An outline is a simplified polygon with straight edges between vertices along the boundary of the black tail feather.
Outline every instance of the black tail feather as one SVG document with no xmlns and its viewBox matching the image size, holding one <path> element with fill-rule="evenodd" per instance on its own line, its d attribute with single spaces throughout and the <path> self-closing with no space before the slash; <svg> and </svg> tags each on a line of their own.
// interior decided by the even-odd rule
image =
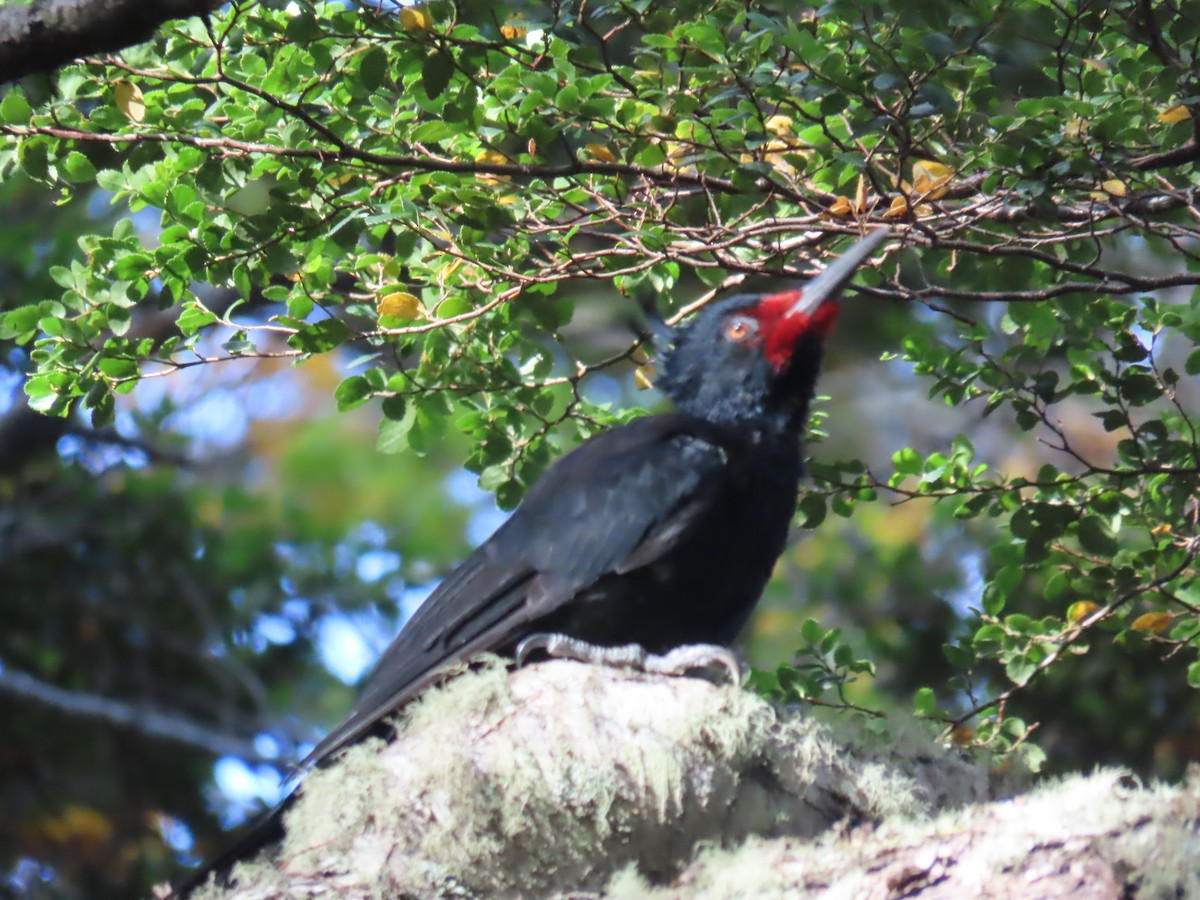
<svg viewBox="0 0 1200 900">
<path fill-rule="evenodd" d="M 186 900 L 192 892 L 206 884 L 212 875 L 219 886 L 229 886 L 231 871 L 235 864 L 249 859 L 266 847 L 281 842 L 284 836 L 283 816 L 291 806 L 297 795 L 293 793 L 272 810 L 261 818 L 216 857 L 206 863 L 173 888 L 169 900 Z"/>
</svg>

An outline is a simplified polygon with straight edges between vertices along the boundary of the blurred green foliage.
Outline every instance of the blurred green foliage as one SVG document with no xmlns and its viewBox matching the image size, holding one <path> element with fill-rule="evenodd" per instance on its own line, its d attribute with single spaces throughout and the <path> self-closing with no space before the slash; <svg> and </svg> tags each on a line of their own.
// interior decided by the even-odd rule
<svg viewBox="0 0 1200 900">
<path fill-rule="evenodd" d="M 671 317 L 711 298 L 804 277 L 868 222 L 892 224 L 895 238 L 850 301 L 830 351 L 798 530 L 747 638 L 756 687 L 783 700 L 883 714 L 908 707 L 944 727 L 947 738 L 1059 770 L 1112 761 L 1171 778 L 1200 756 L 1200 582 L 1197 578 L 1200 372 L 1198 13 L 1180 4 L 834 0 L 817 8 L 781 2 L 381 4 L 236 3 L 209 18 L 170 22 L 152 42 L 2 89 L 0 326 L 10 378 L 40 417 L 16 405 L 0 423 L 0 564 L 4 577 L 0 702 L 10 739 L 0 754 L 0 859 L 49 892 L 121 897 L 179 865 L 159 836 L 163 815 L 188 823 L 201 856 L 218 840 L 222 805 L 211 789 L 214 743 L 272 735 L 284 758 L 342 711 L 349 691 L 321 665 L 321 625 L 335 609 L 372 614 L 379 631 L 396 625 L 408 588 L 429 582 L 465 553 L 468 510 L 448 500 L 443 478 L 463 465 L 508 509 L 560 450 L 656 401 L 631 389 L 647 348 L 628 325 L 641 303 Z M 208 736 L 190 742 L 49 700 L 48 689 L 172 715 Z M 383 551 L 399 553 L 397 570 L 373 577 L 360 561 Z M 19 693 L 19 673 L 44 689 Z"/>
</svg>

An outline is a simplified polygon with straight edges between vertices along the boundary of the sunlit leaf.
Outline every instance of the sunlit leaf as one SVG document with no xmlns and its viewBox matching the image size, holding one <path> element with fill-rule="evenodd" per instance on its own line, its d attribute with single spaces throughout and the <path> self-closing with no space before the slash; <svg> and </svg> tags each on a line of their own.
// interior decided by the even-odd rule
<svg viewBox="0 0 1200 900">
<path fill-rule="evenodd" d="M 419 299 L 411 293 L 399 291 L 388 293 L 377 300 L 376 307 L 378 313 L 382 316 L 389 316 L 398 318 L 413 319 L 423 316 L 423 308 Z"/>
<path fill-rule="evenodd" d="M 907 198 L 903 196 L 897 196 L 892 201 L 888 209 L 883 214 L 883 218 L 897 218 L 909 215 L 909 204 Z"/>
<path fill-rule="evenodd" d="M 405 29 L 411 31 L 430 31 L 432 23 L 427 9 L 423 6 L 405 6 L 400 9 L 398 15 L 401 26 Z"/>
<path fill-rule="evenodd" d="M 1187 106 L 1181 104 L 1177 104 L 1169 107 L 1158 113 L 1156 118 L 1158 122 L 1172 124 L 1187 120 L 1191 118 L 1191 112 Z"/>
<path fill-rule="evenodd" d="M 838 196 L 832 205 L 828 209 L 829 214 L 836 216 L 848 216 L 855 212 L 848 197 L 842 196 Z"/>
<path fill-rule="evenodd" d="M 613 163 L 617 162 L 617 157 L 609 147 L 603 144 L 587 144 L 584 149 L 587 155 L 593 159 L 604 162 Z"/>
<path fill-rule="evenodd" d="M 913 163 L 913 192 L 918 198 L 935 200 L 944 197 L 947 192 L 947 187 L 954 173 L 953 169 L 935 161 L 921 160 Z"/>
<path fill-rule="evenodd" d="M 139 123 L 145 119 L 145 106 L 142 91 L 136 84 L 126 80 L 119 80 L 114 83 L 114 97 L 117 108 L 132 122 Z"/>
<path fill-rule="evenodd" d="M 1139 616 L 1131 623 L 1130 628 L 1135 631 L 1157 635 L 1161 634 L 1169 628 L 1174 618 L 1170 613 L 1159 611 L 1145 613 Z"/>
<path fill-rule="evenodd" d="M 1067 612 L 1067 621 L 1072 624 L 1076 624 L 1086 619 L 1100 609 L 1097 603 L 1090 601 L 1077 601 L 1069 606 Z"/>
</svg>

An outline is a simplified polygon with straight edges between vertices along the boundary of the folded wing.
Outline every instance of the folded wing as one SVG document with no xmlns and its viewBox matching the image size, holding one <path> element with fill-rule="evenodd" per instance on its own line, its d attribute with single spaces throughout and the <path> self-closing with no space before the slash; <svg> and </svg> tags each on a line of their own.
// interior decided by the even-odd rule
<svg viewBox="0 0 1200 900">
<path fill-rule="evenodd" d="M 678 543 L 694 525 L 708 495 L 737 474 L 730 471 L 728 448 L 739 438 L 720 427 L 683 413 L 643 418 L 595 437 L 559 461 L 538 481 L 509 520 L 434 590 L 383 654 L 350 714 L 314 748 L 302 765 L 317 763 L 364 733 L 435 680 L 444 667 L 483 651 L 509 652 L 521 638 L 537 630 L 537 620 L 567 605 L 602 577 L 626 573 L 653 563 Z"/>
</svg>

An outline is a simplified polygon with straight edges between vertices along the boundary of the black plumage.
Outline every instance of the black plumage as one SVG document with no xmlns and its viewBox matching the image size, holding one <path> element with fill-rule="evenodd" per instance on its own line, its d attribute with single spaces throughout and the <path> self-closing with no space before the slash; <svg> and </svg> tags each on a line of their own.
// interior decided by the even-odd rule
<svg viewBox="0 0 1200 900">
<path fill-rule="evenodd" d="M 318 744 L 302 765 L 321 764 L 345 746 L 380 728 L 384 719 L 437 679 L 447 666 L 484 651 L 512 656 L 521 641 L 536 633 L 562 634 L 602 648 L 635 643 L 654 655 L 692 644 L 730 645 L 748 619 L 784 546 L 802 475 L 801 437 L 827 336 L 836 318 L 835 296 L 886 235 L 881 229 L 867 236 L 801 291 L 731 298 L 704 310 L 678 332 L 662 363 L 659 387 L 674 402 L 676 412 L 642 418 L 592 438 L 557 462 L 533 487 L 507 522 L 437 587 L 385 651 L 349 715 Z M 278 809 L 243 840 L 197 876 L 226 871 L 233 862 L 282 835 Z"/>
</svg>

